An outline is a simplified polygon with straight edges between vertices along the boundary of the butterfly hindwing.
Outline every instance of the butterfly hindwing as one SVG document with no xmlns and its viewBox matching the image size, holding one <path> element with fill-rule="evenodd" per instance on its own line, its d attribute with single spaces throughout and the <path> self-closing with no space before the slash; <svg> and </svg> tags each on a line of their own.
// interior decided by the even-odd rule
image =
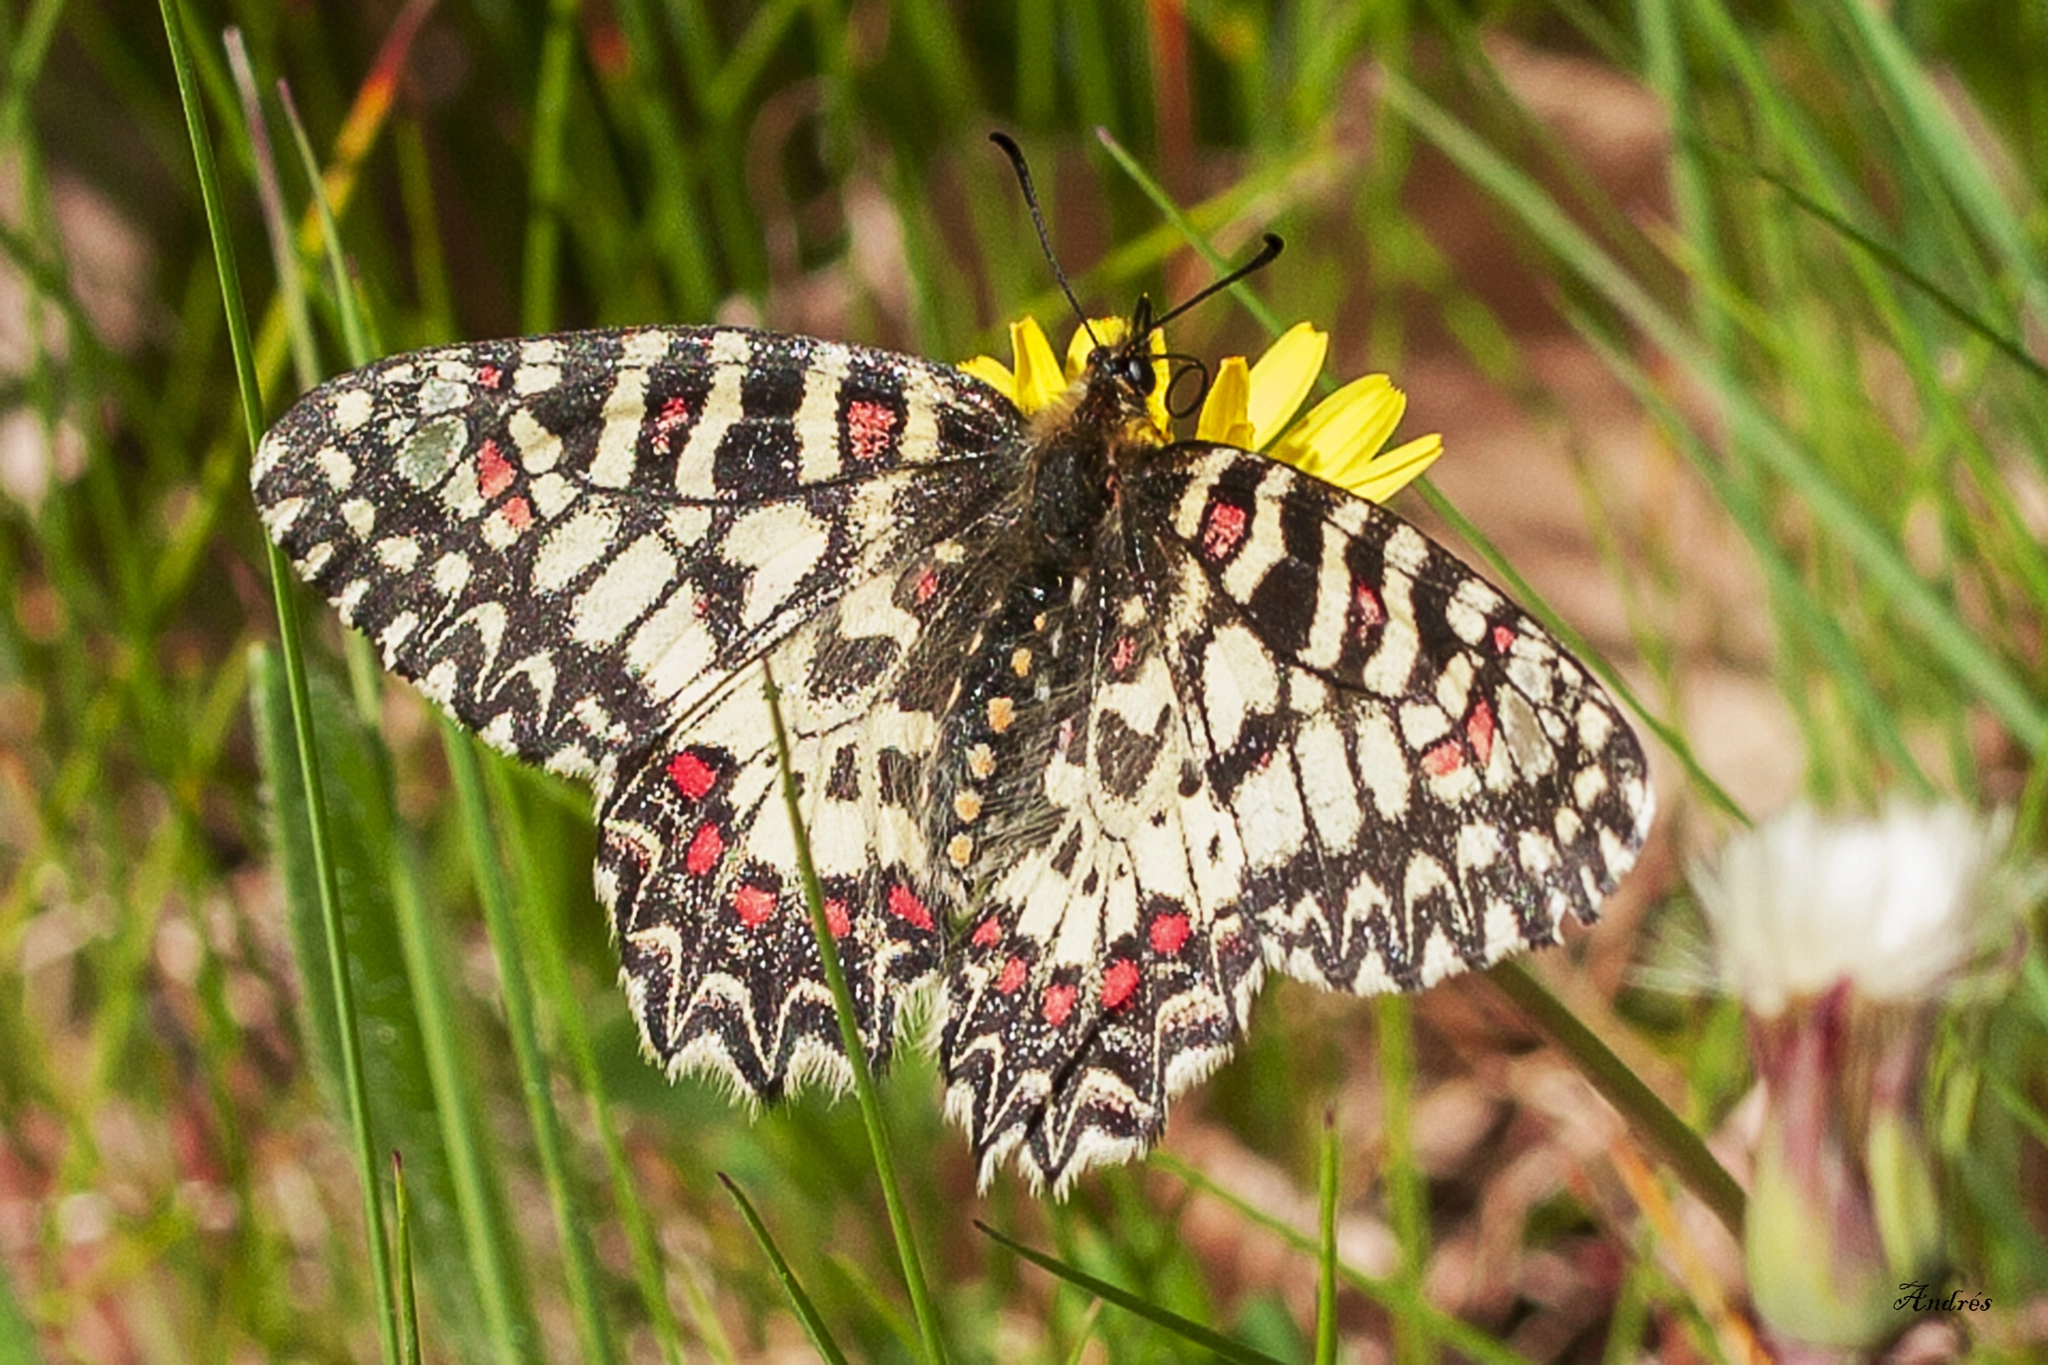
<svg viewBox="0 0 2048 1365">
<path fill-rule="evenodd" d="M 500 748 L 570 775 L 599 778 L 690 714 L 731 673 L 837 598 L 973 513 L 1009 464 L 988 458 L 1013 439 L 1019 418 L 1006 401 L 957 370 L 878 351 L 731 328 L 645 328 L 455 346 L 393 358 L 338 378 L 303 398 L 264 438 L 252 475 L 264 522 L 300 571 L 381 646 L 387 662 Z"/>
<path fill-rule="evenodd" d="M 931 715 L 899 707 L 894 696 L 921 636 L 917 588 L 925 567 L 916 562 L 896 576 L 870 579 L 725 685 L 693 726 L 631 774 L 601 811 L 600 896 L 613 915 L 627 990 L 649 1051 L 674 1073 L 708 1072 L 752 1097 L 771 1100 L 815 1078 L 841 1088 L 851 1079 L 804 895 L 783 789 L 765 687 L 774 679 L 825 919 L 847 978 L 864 1043 L 878 1066 L 892 1051 L 902 1006 L 940 962 L 943 917 L 926 890 L 926 846 L 914 799 L 936 735 Z"/>
</svg>

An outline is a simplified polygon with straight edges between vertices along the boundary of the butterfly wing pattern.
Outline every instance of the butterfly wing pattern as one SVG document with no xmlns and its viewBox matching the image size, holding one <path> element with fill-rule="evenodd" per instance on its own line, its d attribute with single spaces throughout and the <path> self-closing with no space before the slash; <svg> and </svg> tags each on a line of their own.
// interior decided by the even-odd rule
<svg viewBox="0 0 2048 1365">
<path fill-rule="evenodd" d="M 396 357 L 334 380 L 300 400 L 260 444 L 252 479 L 263 522 L 294 564 L 401 673 L 497 748 L 594 786 L 601 837 L 597 876 L 647 1050 L 673 1073 L 708 1073 L 754 1101 L 850 1078 L 799 882 L 763 685 L 778 684 L 803 819 L 870 1058 L 886 1063 L 910 998 L 934 982 L 948 1111 L 970 1131 L 985 1182 L 1006 1159 L 1058 1191 L 1089 1166 L 1134 1157 L 1159 1136 L 1170 1100 L 1227 1057 L 1266 969 L 1358 994 L 1419 988 L 1591 920 L 1644 841 L 1652 807 L 1642 751 L 1606 694 L 1541 627 L 1393 513 L 1252 452 L 1159 438 L 1122 366 L 1094 364 L 1070 401 L 1028 421 L 991 388 L 953 368 L 875 350 L 733 328 L 643 328 L 456 346 Z"/>
</svg>

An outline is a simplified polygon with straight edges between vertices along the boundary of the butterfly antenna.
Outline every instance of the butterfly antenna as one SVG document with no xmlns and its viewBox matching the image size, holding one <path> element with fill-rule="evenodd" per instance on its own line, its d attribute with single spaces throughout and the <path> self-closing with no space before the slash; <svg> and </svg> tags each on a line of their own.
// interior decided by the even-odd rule
<svg viewBox="0 0 2048 1365">
<path fill-rule="evenodd" d="M 1208 298 L 1269 265 L 1283 251 L 1284 241 L 1276 234 L 1269 232 L 1264 235 L 1262 248 L 1253 258 L 1220 279 L 1216 280 L 1182 303 L 1151 322 L 1148 330 L 1156 330 Z"/>
<path fill-rule="evenodd" d="M 1053 250 L 1028 165 L 1018 144 L 1005 133 L 998 131 L 990 133 L 990 138 L 1010 159 L 1039 238 L 1044 255 L 1061 290 L 1094 345 L 1099 348 L 1101 344 L 1084 312 L 1080 306 Z"/>
</svg>

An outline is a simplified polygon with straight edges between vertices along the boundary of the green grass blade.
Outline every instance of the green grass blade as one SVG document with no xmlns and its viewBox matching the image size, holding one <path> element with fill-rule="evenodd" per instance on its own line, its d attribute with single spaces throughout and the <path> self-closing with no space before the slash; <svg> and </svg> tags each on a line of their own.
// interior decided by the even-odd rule
<svg viewBox="0 0 2048 1365">
<path fill-rule="evenodd" d="M 1337 1220 L 1339 1173 L 1339 1150 L 1334 1109 L 1326 1109 L 1318 1157 L 1318 1284 L 1315 1353 L 1316 1365 L 1335 1365 L 1338 1343 L 1337 1300 Z"/>
<path fill-rule="evenodd" d="M 244 124 L 254 165 L 255 185 L 278 284 L 278 299 L 282 306 L 294 364 L 302 388 L 309 387 L 317 379 L 318 368 L 304 290 L 299 277 L 272 146 L 253 69 L 241 30 L 230 28 L 225 39 L 231 74 L 242 101 Z"/>
<path fill-rule="evenodd" d="M 2006 202 L 1971 138 L 1959 127 L 1946 100 L 1904 42 L 1890 16 L 1856 0 L 1835 0 L 1832 8 L 1858 40 L 1871 71 L 1904 112 L 1905 123 L 1924 160 L 1941 177 L 1971 222 L 1992 242 L 2015 277 L 2015 293 L 2042 286 L 2040 262 L 2025 225 Z"/>
<path fill-rule="evenodd" d="M 1082 1365 L 1088 1347 L 1093 1342 L 1095 1326 L 1099 1320 L 1105 1303 L 1101 1298 L 1091 1299 L 1075 1337 L 1073 1346 L 1066 1359 L 1066 1365 Z"/>
<path fill-rule="evenodd" d="M 533 109 L 533 129 L 530 156 L 529 214 L 526 235 L 521 312 L 521 329 L 530 334 L 547 332 L 555 326 L 557 298 L 556 271 L 562 212 L 563 130 L 567 115 L 570 69 L 578 33 L 579 0 L 550 0 Z"/>
<path fill-rule="evenodd" d="M 502 1163 L 486 1137 L 481 1102 L 470 1079 L 482 1070 L 473 1050 L 475 1034 L 463 1024 L 451 983 L 461 976 L 461 960 L 429 912 L 418 846 L 396 817 L 395 790 L 389 755 L 379 735 L 365 728 L 363 750 L 378 765 L 378 780 L 364 800 L 364 811 L 384 824 L 392 913 L 413 1011 L 412 1025 L 437 1116 L 436 1145 L 412 1144 L 415 1190 L 440 1196 L 441 1183 L 421 1179 L 445 1162 L 447 1190 L 444 1203 L 455 1215 L 431 1221 L 425 1251 L 431 1288 L 445 1317 L 461 1302 L 458 1321 L 474 1312 L 481 1316 L 481 1336 L 489 1348 L 475 1353 L 499 1361 L 530 1358 L 541 1338 L 520 1270 L 520 1238 L 508 1218 L 501 1184 L 493 1176 Z M 351 635 L 349 657 L 360 715 L 374 715 L 380 675 L 366 637 Z M 458 1237 L 464 1265 L 443 1264 L 456 1258 L 446 1246 Z M 474 1287 L 473 1301 L 458 1288 L 466 1283 Z"/>
<path fill-rule="evenodd" d="M 526 968 L 518 913 L 513 909 L 473 739 L 444 714 L 438 716 L 489 935 L 498 964 L 507 1028 L 564 1260 L 568 1291 L 586 1361 L 616 1362 L 617 1349 L 603 1311 L 597 1271 L 586 1220 L 577 1206 L 562 1126 L 551 1095 L 547 1065 L 540 1044 L 530 976 Z"/>
<path fill-rule="evenodd" d="M 1012 1239 L 977 1219 L 973 1224 L 979 1231 L 1021 1258 L 1111 1304 L 1151 1322 L 1194 1345 L 1209 1351 L 1221 1359 L 1248 1365 L 1280 1365 L 1277 1359 L 1179 1314 L 1171 1312 L 1131 1292 Z"/>
<path fill-rule="evenodd" d="M 0 1365 L 39 1365 L 43 1359 L 34 1328 L 20 1305 L 10 1273 L 0 1272 Z"/>
<path fill-rule="evenodd" d="M 1786 177 L 1724 148 L 1710 148 L 1717 155 L 1743 168 L 1747 173 L 1777 190 L 1800 209 L 1864 251 L 1893 275 L 1937 306 L 1943 313 L 1983 339 L 2039 383 L 2048 383 L 2048 366 L 2035 358 L 2018 338 L 1996 327 L 1918 268 L 1888 244 L 1814 198 Z"/>
<path fill-rule="evenodd" d="M 1493 966 L 1486 976 L 1572 1058 L 1575 1068 L 1601 1093 L 1739 1240 L 1747 1202 L 1744 1192 L 1692 1128 L 1655 1094 L 1604 1042 L 1517 961 L 1511 960 Z"/>
<path fill-rule="evenodd" d="M 283 553 L 272 543 L 268 555 L 317 880 L 331 966 L 358 1175 L 377 1303 L 382 1355 L 388 1365 L 397 1363 L 397 1319 L 390 1291 L 389 1253 L 362 1062 L 329 835 L 325 793 L 317 766 L 302 646 Z M 249 451 L 255 451 L 264 419 L 234 249 L 227 225 L 218 171 L 197 90 L 179 0 L 159 0 L 201 190 L 230 335 Z"/>
<path fill-rule="evenodd" d="M 668 1365 L 682 1365 L 678 1324 L 664 1285 L 663 1254 L 636 1188 L 597 1055 L 556 937 L 536 916 L 526 921 L 525 932 L 533 947 L 533 975 L 540 999 L 558 1002 L 554 1022 L 573 1064 L 608 1169 L 614 1207 L 623 1226 L 652 1333 Z M 493 765 L 491 774 L 495 805 L 505 821 L 507 847 L 519 885 L 530 888 L 547 884 L 534 856 L 535 844 L 522 827 L 521 811 L 505 764 Z M 715 1316 L 694 1292 L 692 1305 L 699 1333 L 725 1357 L 731 1356 Z M 686 1285 L 694 1285 L 696 1278 L 686 1266 L 681 1277 Z M 531 896 L 520 899 L 523 909 L 535 911 Z"/>
<path fill-rule="evenodd" d="M 405 1365 L 420 1365 L 421 1358 L 417 1301 L 415 1292 L 410 1212 L 402 1160 L 399 1151 L 392 1152 L 393 1188 L 396 1222 L 397 1274 L 400 1312 L 401 1347 Z"/>
<path fill-rule="evenodd" d="M 878 1094 L 851 995 L 825 914 L 823 892 L 816 874 L 801 813 L 778 690 L 771 676 L 766 678 L 763 688 L 772 723 L 785 806 L 795 843 L 806 902 L 827 982 L 833 997 L 843 1047 L 849 1063 L 872 1154 L 926 1359 L 936 1365 L 948 1359 L 938 1317 L 927 1286 L 913 1230 L 900 1188 Z"/>
<path fill-rule="evenodd" d="M 729 1176 L 720 1171 L 718 1178 L 739 1207 L 743 1218 L 768 1259 L 800 1322 L 821 1357 L 830 1365 L 845 1365 L 846 1357 L 833 1339 L 826 1324 L 785 1258 L 753 1205 Z"/>
<path fill-rule="evenodd" d="M 348 971 L 355 991 L 373 1126 L 381 1138 L 415 1154 L 411 1171 L 417 1224 L 427 1230 L 423 1256 L 443 1326 L 469 1360 L 513 1359 L 513 1334 L 497 1312 L 492 1282 L 516 1242 L 501 1221 L 485 1224 L 505 1241 L 500 1247 L 441 1235 L 459 1225 L 468 1230 L 475 1223 L 461 1146 L 447 1140 L 455 1121 L 449 1093 L 438 1082 L 427 996 L 446 985 L 420 990 L 419 953 L 406 941 L 419 907 L 406 908 L 409 880 L 416 875 L 412 850 L 391 837 L 387 766 L 375 741 L 357 726 L 338 689 L 325 678 L 314 677 L 309 696 L 322 771 L 340 797 L 330 831 L 337 874 L 352 889 Z M 302 982 L 308 1049 L 332 1107 L 342 1107 L 346 1083 L 296 752 L 292 740 L 288 692 L 270 651 L 258 650 L 250 670 L 258 754 L 273 800 L 272 854 L 285 889 L 287 939 Z M 474 1281 L 480 1292 L 473 1296 L 461 1289 Z M 537 1339 L 529 1322 L 525 1340 Z"/>
<path fill-rule="evenodd" d="M 1887 702 L 1836 617 L 1817 600 L 1769 530 L 1768 517 L 1760 496 L 1718 460 L 1634 360 L 1599 334 L 1590 319 L 1573 311 L 1580 334 L 1601 353 L 1612 371 L 1626 383 L 1646 412 L 1659 419 L 1744 537 L 1769 589 L 1774 610 L 1820 655 L 1864 731 L 1900 776 L 1922 795 L 1931 795 L 1935 788 L 1907 744 L 1893 705 Z"/>
<path fill-rule="evenodd" d="M 2030 752 L 2048 739 L 2048 707 L 1907 562 L 1896 543 L 1868 519 L 1815 458 L 1758 403 L 1738 377 L 1731 374 L 1579 228 L 1534 183 L 1416 89 L 1390 74 L 1386 86 L 1389 104 L 1483 188 L 1507 205 L 1565 264 L 1607 298 L 1681 366 L 1708 384 L 1724 407 L 1731 433 L 1801 497 L 1813 514 L 1892 604 L 1897 619 L 1930 645 L 1933 657 L 1987 705 Z"/>
<path fill-rule="evenodd" d="M 370 331 L 350 279 L 339 229 L 322 185 L 324 181 L 318 159 L 293 102 L 288 85 L 279 84 L 279 95 L 301 164 L 309 185 L 310 203 L 320 227 L 321 247 L 342 330 L 344 348 L 351 365 L 359 367 L 375 359 Z M 297 275 L 290 257 L 278 256 L 280 279 L 292 279 Z M 310 338 L 294 338 L 294 352 L 310 352 Z M 314 376 L 303 376 L 301 381 L 310 386 Z"/>
</svg>

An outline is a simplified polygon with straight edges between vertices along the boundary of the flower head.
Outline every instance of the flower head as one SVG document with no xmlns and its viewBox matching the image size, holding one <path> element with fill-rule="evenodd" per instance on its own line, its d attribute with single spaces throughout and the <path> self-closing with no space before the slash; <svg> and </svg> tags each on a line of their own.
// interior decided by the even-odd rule
<svg viewBox="0 0 2048 1365">
<path fill-rule="evenodd" d="M 1369 375 L 1343 386 L 1295 422 L 1294 418 L 1320 375 L 1328 344 L 1327 335 L 1302 322 L 1280 337 L 1254 365 L 1234 356 L 1221 363 L 1198 416 L 1195 438 L 1260 450 L 1318 478 L 1374 501 L 1384 501 L 1422 472 L 1443 452 L 1440 435 L 1424 436 L 1387 451 L 1381 450 L 1405 410 L 1405 398 L 1384 375 Z M 1093 345 L 1113 346 L 1126 335 L 1126 324 L 1118 319 L 1095 320 L 1073 334 L 1063 367 L 1034 319 L 1012 323 L 1013 367 L 980 355 L 961 368 L 993 386 L 1029 415 L 1059 400 L 1082 377 Z M 1153 417 L 1163 436 L 1172 437 L 1172 425 L 1165 403 L 1169 374 L 1162 358 L 1151 402 Z M 1155 355 L 1164 352 L 1164 338 L 1156 330 L 1149 340 Z"/>
<path fill-rule="evenodd" d="M 1742 997 L 1754 1015 L 1774 1017 L 1795 999 L 1816 997 L 1844 980 L 1865 1000 L 1911 1002 L 1927 998 L 2009 923 L 2015 888 L 1998 865 L 2008 826 L 1953 806 L 1921 808 L 1896 803 L 1874 820 L 1830 820 L 1803 805 L 1728 843 L 1713 866 L 1695 869 L 1692 880 L 1716 940 L 1723 984 Z"/>
<path fill-rule="evenodd" d="M 1760 1317 L 1778 1340 L 1844 1350 L 1867 1348 L 1897 1329 L 1897 1286 L 1921 1279 L 1941 1257 L 1943 1229 L 1919 1112 L 1930 1007 L 2010 926 L 2035 887 L 2003 854 L 2008 822 L 1982 819 L 1958 807 L 1921 808 L 1895 802 L 1877 819 L 1828 819 L 1803 806 L 1729 842 L 1714 865 L 1692 873 L 1699 901 L 1714 931 L 1724 985 L 1745 1002 L 1752 1057 L 1765 1098 L 1743 1237 L 1752 1297 Z"/>
</svg>

